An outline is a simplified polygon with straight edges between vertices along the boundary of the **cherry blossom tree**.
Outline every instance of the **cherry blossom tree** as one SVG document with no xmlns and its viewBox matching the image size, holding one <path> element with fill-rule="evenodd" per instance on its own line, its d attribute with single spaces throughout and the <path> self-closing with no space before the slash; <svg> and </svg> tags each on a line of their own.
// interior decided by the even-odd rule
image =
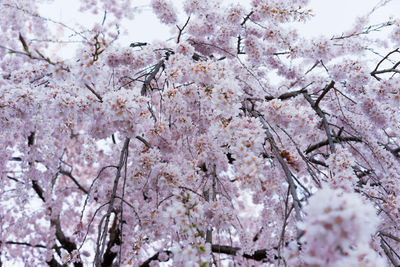
<svg viewBox="0 0 400 267">
<path fill-rule="evenodd" d="M 79 30 L 38 13 L 40 1 L 23 0 L 1 1 L 0 69 L 0 171 L 0 266 L 19 262 L 29 266 L 349 266 L 400 266 L 400 144 L 400 81 L 398 77 L 400 61 L 400 20 L 395 18 L 378 24 L 370 24 L 368 15 L 361 18 L 346 32 L 339 36 L 312 38 L 302 37 L 292 25 L 298 22 L 307 22 L 313 13 L 307 6 L 307 0 L 253 0 L 246 4 L 208 0 L 184 0 L 181 6 L 168 0 L 151 0 L 151 7 L 159 22 L 170 27 L 173 40 L 136 40 L 124 45 L 118 43 L 119 31 L 115 26 L 124 19 L 131 19 L 139 10 L 128 1 L 102 0 L 82 1 L 81 12 L 104 13 L 103 21 Z M 77 48 L 73 58 L 49 55 L 49 47 L 54 43 Z M 54 25 L 71 33 L 69 40 L 59 40 Z M 384 38 L 374 36 L 379 30 L 387 33 Z"/>
</svg>

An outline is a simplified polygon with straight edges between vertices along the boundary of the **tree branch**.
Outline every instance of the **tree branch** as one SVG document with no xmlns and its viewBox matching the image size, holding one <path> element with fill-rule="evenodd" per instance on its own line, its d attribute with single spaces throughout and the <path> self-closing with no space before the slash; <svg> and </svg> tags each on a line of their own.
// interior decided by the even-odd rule
<svg viewBox="0 0 400 267">
<path fill-rule="evenodd" d="M 146 147 L 150 149 L 151 148 L 153 147 L 147 142 L 148 141 L 143 138 L 144 137 L 138 136 L 136 136 L 136 140 L 137 139 L 143 143 Z"/>
<path fill-rule="evenodd" d="M 60 215 L 58 215 L 57 219 L 51 219 L 50 223 L 53 227 L 54 225 L 56 229 L 56 237 L 64 249 L 66 249 L 70 254 L 73 250 L 77 250 L 76 244 L 70 241 L 70 239 L 65 236 L 61 228 L 60 219 Z M 44 197 L 44 191 L 36 181 L 32 181 L 32 186 L 34 190 L 42 201 L 46 202 L 45 198 Z M 83 263 L 79 262 L 74 264 L 75 267 L 83 267 Z"/>
<path fill-rule="evenodd" d="M 110 238 L 107 245 L 107 248 L 103 256 L 103 260 L 101 264 L 102 267 L 105 267 L 112 266 L 112 264 L 117 255 L 117 253 L 116 252 L 112 252 L 111 250 L 114 245 L 121 245 L 120 234 L 121 234 L 119 230 L 118 223 L 117 225 L 118 216 L 115 216 L 113 222 L 113 223 L 109 231 L 110 235 Z"/>
<path fill-rule="evenodd" d="M 234 256 L 238 254 L 236 253 L 241 250 L 241 248 L 228 246 L 218 245 L 212 245 L 211 249 L 213 253 L 221 253 Z M 258 261 L 271 261 L 271 259 L 269 259 L 269 256 L 266 249 L 260 249 L 262 250 L 257 250 L 252 254 L 247 254 L 245 253 L 241 255 L 245 258 L 250 259 Z"/>
<path fill-rule="evenodd" d="M 52 258 L 49 262 L 45 262 L 50 266 L 48 267 L 64 267 L 64 265 L 62 265 L 52 257 Z"/>
<path fill-rule="evenodd" d="M 72 174 L 71 172 L 68 172 L 64 170 L 60 169 L 59 173 L 68 177 L 75 183 L 80 190 L 86 194 L 88 194 L 88 191 L 82 187 Z"/>
<path fill-rule="evenodd" d="M 86 88 L 88 88 L 96 97 L 99 101 L 101 103 L 103 102 L 102 98 L 92 87 L 85 83 Z"/>
<path fill-rule="evenodd" d="M 5 244 L 14 245 L 29 246 L 27 247 L 42 248 L 46 249 L 48 248 L 44 245 L 39 244 L 35 245 L 33 245 L 27 242 L 23 242 L 11 241 L 6 241 Z M 0 240 L 0 244 L 2 243 Z"/>
<path fill-rule="evenodd" d="M 51 221 L 51 225 L 56 227 L 56 236 L 58 241 L 60 242 L 64 249 L 65 249 L 70 253 L 72 253 L 72 251 L 77 250 L 77 247 L 75 243 L 71 241 L 70 240 L 69 238 L 65 236 L 61 228 L 60 220 L 60 216 L 58 215 L 57 219 L 52 219 Z M 76 267 L 83 267 L 83 264 L 80 262 L 75 262 L 74 265 Z"/>
<path fill-rule="evenodd" d="M 131 48 L 140 47 L 148 45 L 148 43 L 144 42 L 133 42 L 135 43 L 131 43 L 130 46 Z"/>
<path fill-rule="evenodd" d="M 177 43 L 180 43 L 180 39 L 184 29 L 185 29 L 189 22 L 190 18 L 190 17 L 189 15 L 185 23 L 181 29 L 177 24 L 176 27 L 177 27 L 179 31 L 177 39 Z"/>
<path fill-rule="evenodd" d="M 342 40 L 348 38 L 354 37 L 362 35 L 366 35 L 372 32 L 379 31 L 383 28 L 390 26 L 391 26 L 396 22 L 392 21 L 389 21 L 382 23 L 365 27 L 361 32 L 354 32 L 350 34 L 346 35 L 342 34 L 341 36 L 337 37 L 332 37 L 331 40 Z"/>
<path fill-rule="evenodd" d="M 385 236 L 394 240 L 398 242 L 400 242 L 400 238 L 392 235 L 392 234 L 382 231 L 380 231 L 379 234 Z"/>
<path fill-rule="evenodd" d="M 123 147 L 121 151 L 119 164 L 117 167 L 117 173 L 114 182 L 113 189 L 107 212 L 105 216 L 105 221 L 103 231 L 99 231 L 97 241 L 96 247 L 95 262 L 95 267 L 101 266 L 101 259 L 104 252 L 108 226 L 111 214 L 114 208 L 114 202 L 116 198 L 117 189 L 120 177 L 121 177 L 121 171 L 123 166 L 127 160 L 128 154 L 128 150 L 130 138 L 126 138 Z M 99 228 L 100 230 L 102 222 L 100 223 Z"/>
<path fill-rule="evenodd" d="M 5 244 L 14 245 L 29 246 L 27 247 L 39 248 L 46 249 L 48 248 L 44 245 L 39 244 L 35 245 L 33 245 L 27 242 L 22 242 L 10 241 L 6 241 Z M 52 258 L 50 261 L 46 262 L 50 267 L 60 267 L 64 266 L 62 265 L 52 257 Z M 52 247 L 56 249 L 59 247 Z M 0 267 L 1 267 L 1 261 L 0 263 Z M 1 241 L 0 243 L 1 245 Z"/>
<path fill-rule="evenodd" d="M 356 142 L 362 142 L 362 138 L 360 137 L 351 136 L 345 137 L 334 136 L 332 139 L 333 144 L 334 143 L 338 143 L 351 141 Z M 306 155 L 307 154 L 321 147 L 325 146 L 329 144 L 329 139 L 325 140 L 310 146 L 305 150 Z"/>
<path fill-rule="evenodd" d="M 331 153 L 335 153 L 335 148 L 331 133 L 330 134 L 330 130 L 328 122 L 325 115 L 318 105 L 317 107 L 316 102 L 313 101 L 310 95 L 306 92 L 303 93 L 303 94 L 306 100 L 310 103 L 311 107 L 315 110 L 318 115 L 322 120 L 324 128 L 328 138 L 328 141 Z M 329 87 L 330 86 L 326 87 L 329 88 Z M 331 89 L 333 87 L 332 85 Z"/>
<path fill-rule="evenodd" d="M 295 185 L 293 180 L 291 171 L 290 170 L 282 156 L 281 153 L 276 144 L 273 136 L 270 131 L 266 121 L 260 113 L 247 107 L 247 105 L 245 105 L 245 109 L 250 112 L 253 116 L 259 119 L 265 131 L 265 133 L 270 144 L 272 149 L 273 153 L 277 159 L 285 173 L 286 179 L 289 185 L 291 194 L 293 199 L 295 210 L 295 216 L 298 221 L 299 221 L 303 220 L 301 219 L 300 206 L 301 206 L 300 201 L 298 198 Z"/>
<path fill-rule="evenodd" d="M 162 261 L 159 258 L 159 256 L 160 252 L 157 252 L 157 253 L 153 255 L 153 256 L 149 258 L 144 262 L 139 266 L 141 267 L 150 267 L 151 260 L 152 261 Z M 161 253 L 166 253 L 168 256 L 168 258 L 166 261 L 170 260 L 169 259 L 173 254 L 171 251 L 164 251 Z"/>
<path fill-rule="evenodd" d="M 381 237 L 381 241 L 380 243 L 381 247 L 384 251 L 384 252 L 390 261 L 395 267 L 399 267 L 400 266 L 397 261 L 394 257 L 388 246 L 386 241 Z"/>
<path fill-rule="evenodd" d="M 260 249 L 262 250 L 257 250 L 252 254 L 243 253 L 242 256 L 247 259 L 251 259 L 256 261 L 271 262 L 272 260 L 271 256 L 269 255 L 268 254 L 266 249 Z M 241 249 L 241 248 L 237 247 L 218 245 L 213 244 L 212 246 L 211 244 L 211 251 L 214 253 L 226 254 L 227 255 L 236 256 Z M 160 253 L 165 253 L 169 256 L 167 257 L 169 258 L 164 261 L 168 261 L 172 255 L 172 251 L 164 250 L 164 251 L 156 253 L 140 265 L 140 267 L 149 267 L 151 262 L 154 261 L 161 261 L 159 258 Z M 278 258 L 276 257 L 278 256 L 274 255 L 274 259 Z"/>
<path fill-rule="evenodd" d="M 306 92 L 306 88 L 312 84 L 313 83 L 311 83 L 304 87 L 299 90 L 288 92 L 281 95 L 275 98 L 276 97 L 271 96 L 267 96 L 266 95 L 265 100 L 269 101 L 275 99 L 285 100 L 288 99 L 295 97 L 305 92 Z"/>
<path fill-rule="evenodd" d="M 321 94 L 315 102 L 315 106 L 318 107 L 319 102 L 321 101 L 323 97 L 327 94 L 330 89 L 334 88 L 335 83 L 336 82 L 332 81 L 323 89 L 323 92 Z"/>
<path fill-rule="evenodd" d="M 163 59 L 159 61 L 148 74 L 143 84 L 141 92 L 141 95 L 144 96 L 146 95 L 149 88 L 150 88 L 150 84 L 153 79 L 155 79 L 156 76 L 160 69 L 160 68 L 164 66 L 164 59 Z"/>
<path fill-rule="evenodd" d="M 382 79 L 375 75 L 380 74 L 394 71 L 397 72 L 399 71 L 395 69 L 399 64 L 400 62 L 396 63 L 391 69 L 387 69 L 379 71 L 378 70 L 379 66 L 386 60 L 390 57 L 389 56 L 395 53 L 400 53 L 400 52 L 399 48 L 396 48 L 396 49 L 390 52 L 384 57 L 380 60 L 375 68 L 370 74 L 372 76 L 377 80 L 379 81 Z"/>
</svg>

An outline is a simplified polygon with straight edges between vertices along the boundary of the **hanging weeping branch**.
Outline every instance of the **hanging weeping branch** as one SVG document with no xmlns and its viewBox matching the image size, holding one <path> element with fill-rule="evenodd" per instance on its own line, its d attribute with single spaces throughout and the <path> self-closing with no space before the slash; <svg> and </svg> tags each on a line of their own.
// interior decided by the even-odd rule
<svg viewBox="0 0 400 267">
<path fill-rule="evenodd" d="M 270 144 L 274 155 L 277 159 L 285 173 L 286 179 L 288 183 L 290 188 L 290 192 L 294 202 L 295 216 L 298 221 L 302 221 L 301 214 L 301 210 L 300 212 L 301 206 L 300 201 L 298 198 L 294 181 L 290 170 L 282 156 L 281 152 L 277 146 L 275 142 L 274 138 L 268 127 L 267 123 L 262 115 L 258 112 L 254 110 L 249 108 L 245 104 L 245 109 L 251 114 L 255 117 L 259 119 L 265 131 L 265 133 Z"/>
<path fill-rule="evenodd" d="M 121 151 L 120 160 L 117 169 L 116 178 L 115 176 L 114 183 L 112 193 L 106 215 L 103 217 L 99 225 L 99 229 L 101 228 L 103 219 L 105 219 L 103 230 L 99 231 L 96 245 L 95 264 L 96 267 L 101 267 L 101 262 L 102 256 L 104 253 L 109 221 L 114 208 L 114 204 L 117 194 L 117 189 L 120 177 L 121 177 L 121 171 L 124 165 L 127 161 L 128 153 L 128 149 L 130 138 L 126 138 L 123 147 Z"/>
</svg>

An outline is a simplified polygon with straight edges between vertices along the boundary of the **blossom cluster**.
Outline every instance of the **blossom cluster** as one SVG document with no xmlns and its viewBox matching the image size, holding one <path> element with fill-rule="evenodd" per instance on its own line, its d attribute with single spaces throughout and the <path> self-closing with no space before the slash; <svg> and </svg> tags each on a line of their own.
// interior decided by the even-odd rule
<svg viewBox="0 0 400 267">
<path fill-rule="evenodd" d="M 375 208 L 369 203 L 354 193 L 347 193 L 340 189 L 332 189 L 325 187 L 314 194 L 309 200 L 309 204 L 304 210 L 307 215 L 303 223 L 299 224 L 300 229 L 305 232 L 302 239 L 304 245 L 302 249 L 303 258 L 305 263 L 317 266 L 338 266 L 339 263 L 344 262 L 350 266 L 359 266 L 359 264 L 366 264 L 363 266 L 384 266 L 384 262 L 368 245 L 377 228 L 379 221 Z"/>
</svg>

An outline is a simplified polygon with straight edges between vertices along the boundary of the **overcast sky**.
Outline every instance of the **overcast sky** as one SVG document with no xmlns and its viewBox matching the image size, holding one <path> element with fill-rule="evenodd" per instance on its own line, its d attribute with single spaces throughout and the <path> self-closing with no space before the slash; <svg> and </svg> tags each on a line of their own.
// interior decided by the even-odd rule
<svg viewBox="0 0 400 267">
<path fill-rule="evenodd" d="M 311 0 L 309 5 L 312 9 L 315 16 L 311 21 L 303 26 L 307 33 L 311 35 L 320 34 L 328 34 L 326 35 L 339 34 L 352 26 L 356 17 L 368 14 L 378 5 L 384 4 L 384 6 L 375 10 L 370 16 L 371 22 L 373 24 L 377 24 L 386 21 L 391 16 L 399 15 L 400 7 L 400 0 L 321 0 Z"/>
</svg>

